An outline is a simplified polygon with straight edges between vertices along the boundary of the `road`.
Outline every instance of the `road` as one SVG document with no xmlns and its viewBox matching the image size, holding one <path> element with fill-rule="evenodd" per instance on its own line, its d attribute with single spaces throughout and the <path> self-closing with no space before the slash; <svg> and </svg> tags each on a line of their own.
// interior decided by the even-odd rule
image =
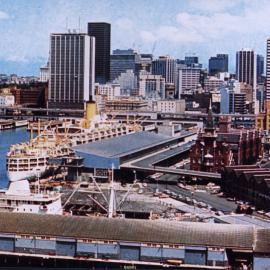
<svg viewBox="0 0 270 270">
<path fill-rule="evenodd" d="M 225 198 L 221 198 L 216 195 L 209 194 L 208 192 L 202 192 L 198 191 L 194 192 L 192 196 L 192 191 L 183 189 L 179 187 L 176 185 L 169 185 L 159 184 L 158 187 L 160 192 L 162 192 L 166 189 L 167 189 L 181 195 L 186 197 L 190 197 L 191 199 L 195 199 L 199 202 L 203 202 L 211 206 L 218 211 L 221 211 L 226 214 L 233 212 L 236 209 L 237 205 L 233 202 L 227 201 Z M 158 185 L 154 184 L 149 184 L 149 185 L 154 191 Z"/>
</svg>

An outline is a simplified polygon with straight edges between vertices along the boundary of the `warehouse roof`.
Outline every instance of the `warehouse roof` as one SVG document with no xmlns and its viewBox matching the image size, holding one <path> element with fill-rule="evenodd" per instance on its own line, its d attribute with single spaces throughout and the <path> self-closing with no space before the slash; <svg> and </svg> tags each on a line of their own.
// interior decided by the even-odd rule
<svg viewBox="0 0 270 270">
<path fill-rule="evenodd" d="M 254 249 L 259 252 L 269 252 L 270 236 L 270 230 L 265 230 L 261 231 L 251 226 L 207 223 L 166 221 L 158 220 L 154 221 L 148 220 L 110 219 L 106 218 L 94 217 L 63 216 L 51 215 L 43 215 L 20 213 L 10 213 L 0 212 L 0 233 L 23 234 L 46 236 L 62 237 L 85 238 L 95 240 L 108 240 L 125 241 L 149 243 L 162 243 L 186 245 L 205 246 L 228 247 L 233 248 Z"/>
<path fill-rule="evenodd" d="M 111 158 L 116 157 L 120 157 L 127 154 L 132 153 L 136 151 L 163 143 L 168 142 L 176 138 L 171 138 L 173 137 L 148 132 L 138 132 L 130 134 L 121 136 L 102 140 L 81 145 L 74 147 L 74 150 L 82 153 L 89 154 Z"/>
</svg>

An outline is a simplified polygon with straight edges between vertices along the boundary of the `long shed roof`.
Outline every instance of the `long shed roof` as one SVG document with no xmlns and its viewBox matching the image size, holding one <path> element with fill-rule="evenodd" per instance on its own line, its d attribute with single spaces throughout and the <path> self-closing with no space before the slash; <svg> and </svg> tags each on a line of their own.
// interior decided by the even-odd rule
<svg viewBox="0 0 270 270">
<path fill-rule="evenodd" d="M 71 216 L 43 215 L 20 213 L 10 213 L 0 212 L 0 233 L 40 235 L 59 237 L 88 238 L 86 239 L 126 241 L 148 243 L 162 243 L 186 245 L 240 248 L 258 251 L 259 252 L 269 252 L 270 248 L 269 244 L 270 234 L 270 230 L 263 230 L 257 229 L 253 226 L 206 223 L 190 222 L 163 221 L 161 220 L 156 221 L 127 219 L 111 219 L 96 217 L 81 217 Z"/>
</svg>

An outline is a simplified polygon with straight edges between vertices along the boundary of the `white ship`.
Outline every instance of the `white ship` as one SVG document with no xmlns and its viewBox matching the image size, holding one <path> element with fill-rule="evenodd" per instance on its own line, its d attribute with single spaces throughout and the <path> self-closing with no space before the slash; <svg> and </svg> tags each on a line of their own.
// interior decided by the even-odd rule
<svg viewBox="0 0 270 270">
<path fill-rule="evenodd" d="M 55 192 L 45 193 L 31 193 L 29 186 L 29 182 L 26 180 L 21 180 L 17 181 L 9 182 L 9 187 L 7 191 L 0 192 L 0 211 L 21 212 L 29 213 L 46 214 L 57 214 L 61 215 L 62 213 L 61 195 Z"/>
<path fill-rule="evenodd" d="M 11 146 L 7 155 L 6 163 L 7 173 L 8 177 L 11 182 L 20 180 L 27 179 L 34 177 L 41 177 L 48 169 L 48 162 L 50 158 L 56 158 L 67 157 L 73 154 L 72 149 L 63 141 L 60 143 L 54 134 L 48 131 L 43 133 L 34 139 L 27 143 L 16 144 Z"/>
<path fill-rule="evenodd" d="M 7 155 L 7 163 L 6 161 L 7 173 L 10 181 L 14 181 L 26 179 L 33 177 L 41 177 L 49 168 L 48 161 L 51 159 L 66 157 L 73 155 L 72 147 L 82 144 L 113 137 L 121 136 L 141 130 L 141 126 L 133 124 L 132 125 L 120 123 L 116 121 L 113 122 L 106 119 L 106 115 L 95 115 L 95 104 L 91 103 L 90 104 L 86 111 L 87 113 L 86 118 L 73 123 L 70 121 L 63 120 L 61 125 L 55 127 L 48 124 L 42 133 L 40 133 L 40 122 L 38 125 L 38 130 L 40 134 L 35 138 L 31 138 L 30 142 L 12 145 Z"/>
</svg>

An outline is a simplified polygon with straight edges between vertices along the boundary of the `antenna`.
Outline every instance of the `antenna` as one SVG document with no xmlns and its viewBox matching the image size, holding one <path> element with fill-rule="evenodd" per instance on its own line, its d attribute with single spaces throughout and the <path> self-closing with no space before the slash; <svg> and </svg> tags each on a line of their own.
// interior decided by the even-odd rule
<svg viewBox="0 0 270 270">
<path fill-rule="evenodd" d="M 80 34 L 80 17 L 79 15 L 78 22 L 78 31 Z"/>
</svg>

